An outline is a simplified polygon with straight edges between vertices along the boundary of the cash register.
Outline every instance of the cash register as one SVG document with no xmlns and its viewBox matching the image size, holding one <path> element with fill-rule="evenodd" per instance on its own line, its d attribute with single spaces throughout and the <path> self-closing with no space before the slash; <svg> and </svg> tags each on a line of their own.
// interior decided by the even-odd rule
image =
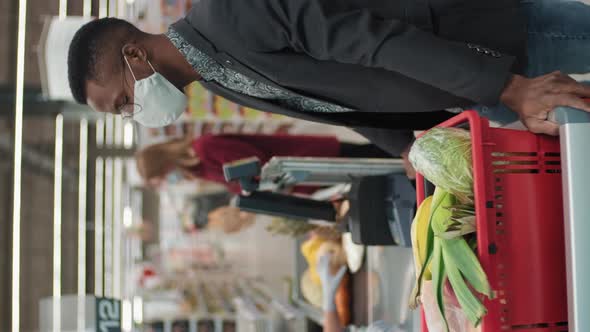
<svg viewBox="0 0 590 332">
<path fill-rule="evenodd" d="M 402 161 L 398 159 L 307 158 L 296 157 L 275 157 L 263 166 L 257 158 L 250 158 L 236 161 L 224 165 L 224 174 L 226 181 L 238 181 L 243 191 L 235 201 L 236 206 L 245 211 L 294 219 L 304 222 L 308 220 L 321 220 L 332 223 L 336 222 L 336 211 L 330 201 L 295 196 L 287 193 L 289 189 L 297 185 L 310 185 L 324 187 L 344 185 L 348 190 L 345 194 L 350 204 L 350 209 L 343 225 L 339 225 L 344 232 L 350 232 L 354 243 L 368 245 L 388 245 L 411 246 L 410 229 L 416 205 L 414 186 L 406 176 Z"/>
</svg>

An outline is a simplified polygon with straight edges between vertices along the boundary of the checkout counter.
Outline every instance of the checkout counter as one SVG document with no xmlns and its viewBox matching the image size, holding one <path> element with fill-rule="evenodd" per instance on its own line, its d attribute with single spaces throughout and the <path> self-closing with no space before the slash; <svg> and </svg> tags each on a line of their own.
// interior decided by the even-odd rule
<svg viewBox="0 0 590 332">
<path fill-rule="evenodd" d="M 401 160 L 393 159 L 300 158 L 276 157 L 261 167 L 256 159 L 247 159 L 225 165 L 224 170 L 227 181 L 239 181 L 245 193 L 237 199 L 236 205 L 246 211 L 296 219 L 327 223 L 335 222 L 335 211 L 328 199 L 341 194 L 350 201 L 350 209 L 346 224 L 335 225 L 342 231 L 348 233 L 351 240 L 364 249 L 364 259 L 357 271 L 352 271 L 350 284 L 352 325 L 363 326 L 380 320 L 409 332 L 420 331 L 419 311 L 411 311 L 406 304 L 415 280 L 410 235 L 410 226 L 415 210 L 415 189 L 407 178 Z M 301 277 L 308 266 L 300 251 L 303 239 L 299 239 L 292 248 L 296 266 L 293 272 L 293 286 L 292 301 L 297 310 L 308 319 L 308 331 L 321 330 L 322 311 L 304 299 L 300 286 Z M 296 197 L 285 193 L 288 189 L 301 184 L 324 187 L 309 198 Z"/>
</svg>

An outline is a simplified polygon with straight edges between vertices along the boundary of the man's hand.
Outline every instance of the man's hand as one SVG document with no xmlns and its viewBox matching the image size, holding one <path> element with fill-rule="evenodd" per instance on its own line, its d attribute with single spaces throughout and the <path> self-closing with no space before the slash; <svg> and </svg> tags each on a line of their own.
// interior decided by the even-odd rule
<svg viewBox="0 0 590 332">
<path fill-rule="evenodd" d="M 549 113 L 559 106 L 568 106 L 590 112 L 590 104 L 585 102 L 580 98 L 590 97 L 590 87 L 579 83 L 570 77 L 559 72 L 554 72 L 549 74 L 530 79 L 518 75 L 514 75 L 502 93 L 500 100 L 511 109 L 519 114 L 521 120 L 528 129 L 532 132 L 553 135 L 558 135 L 559 131 L 559 125 L 548 120 Z"/>
</svg>

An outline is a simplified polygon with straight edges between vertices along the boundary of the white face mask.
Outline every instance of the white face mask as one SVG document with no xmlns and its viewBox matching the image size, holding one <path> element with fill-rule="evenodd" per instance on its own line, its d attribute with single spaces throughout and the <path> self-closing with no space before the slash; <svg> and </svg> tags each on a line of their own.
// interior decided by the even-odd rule
<svg viewBox="0 0 590 332">
<path fill-rule="evenodd" d="M 149 128 L 156 128 L 166 126 L 176 121 L 186 109 L 187 105 L 187 97 L 163 76 L 157 72 L 155 70 L 149 61 L 148 62 L 154 73 L 146 78 L 137 80 L 126 57 L 124 57 L 135 81 L 134 90 L 134 102 L 133 119 L 140 124 Z"/>
</svg>

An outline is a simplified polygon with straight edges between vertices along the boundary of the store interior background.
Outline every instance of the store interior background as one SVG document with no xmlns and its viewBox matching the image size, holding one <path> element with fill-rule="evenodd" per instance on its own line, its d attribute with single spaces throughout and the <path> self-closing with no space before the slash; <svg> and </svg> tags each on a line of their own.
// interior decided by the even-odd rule
<svg viewBox="0 0 590 332">
<path fill-rule="evenodd" d="M 210 291 L 223 292 L 224 286 L 247 276 L 258 282 L 273 296 L 284 299 L 288 297 L 288 279 L 293 277 L 295 255 L 300 247 L 291 237 L 270 235 L 265 229 L 272 217 L 259 216 L 253 227 L 234 235 L 205 232 L 187 232 L 191 217 L 190 203 L 194 197 L 219 192 L 222 187 L 205 183 L 186 183 L 156 191 L 144 187 L 138 176 L 133 159 L 136 148 L 183 135 L 197 136 L 206 132 L 320 134 L 333 135 L 349 143 L 366 141 L 350 130 L 268 115 L 254 110 L 244 109 L 209 94 L 195 85 L 190 90 L 191 108 L 178 124 L 156 131 L 150 131 L 114 116 L 98 114 L 88 108 L 58 98 L 67 88 L 67 73 L 56 74 L 56 65 L 47 60 L 64 53 L 54 52 L 57 44 L 47 43 L 47 23 L 60 17 L 96 17 L 115 16 L 129 19 L 143 29 L 156 33 L 163 32 L 166 26 L 182 16 L 189 3 L 181 0 L 27 0 L 25 9 L 24 0 L 0 0 L 0 300 L 0 331 L 38 332 L 45 324 L 40 302 L 70 295 L 114 298 L 121 300 L 122 331 L 130 331 L 146 321 L 172 318 L 180 312 L 193 312 L 190 302 L 177 300 L 184 289 L 197 289 L 197 298 Z M 354 301 L 352 308 L 357 324 L 384 319 L 395 323 L 409 315 L 405 305 L 412 274 L 405 273 L 405 268 L 412 265 L 410 249 L 375 247 L 367 251 L 365 270 L 376 270 L 382 277 L 380 288 L 365 274 L 354 282 L 368 285 Z M 165 280 L 150 278 L 145 272 L 153 269 L 167 274 Z M 64 312 L 61 316 L 62 323 L 77 319 L 80 313 Z M 370 306 L 370 301 L 380 301 L 380 310 Z M 144 290 L 159 282 L 156 290 Z"/>
<path fill-rule="evenodd" d="M 257 277 L 274 295 L 286 297 L 288 284 L 285 278 L 292 275 L 296 245 L 292 238 L 270 235 L 265 228 L 271 217 L 259 217 L 254 226 L 236 235 L 185 233 L 183 221 L 187 218 L 186 202 L 188 197 L 220 190 L 218 186 L 207 184 L 182 184 L 177 187 L 156 191 L 144 188 L 136 173 L 133 156 L 138 147 L 187 133 L 195 135 L 206 132 L 282 132 L 337 135 L 341 140 L 362 142 L 361 138 L 349 130 L 268 116 L 251 110 L 237 109 L 235 105 L 216 99 L 195 88 L 193 112 L 184 117 L 183 123 L 157 132 L 150 132 L 120 118 L 93 113 L 86 107 L 47 98 L 47 85 L 64 83 L 47 82 L 47 65 L 40 61 L 47 51 L 38 43 L 44 38 L 44 27 L 50 16 L 115 16 L 137 20 L 141 15 L 146 21 L 137 23 L 145 29 L 155 32 L 182 16 L 182 10 L 162 14 L 161 2 L 153 0 L 28 0 L 24 9 L 22 0 L 0 0 L 0 268 L 0 298 L 5 300 L 0 307 L 0 331 L 38 331 L 40 327 L 40 300 L 59 296 L 85 294 L 122 299 L 123 330 L 142 321 L 150 313 L 139 287 L 147 280 L 141 276 L 153 265 L 179 276 L 178 284 L 192 277 L 184 268 L 190 264 L 198 266 L 198 280 L 223 288 L 223 275 Z M 372 254 L 376 265 L 390 258 L 399 262 L 410 256 L 376 248 Z M 159 10 L 141 12 L 147 2 Z M 161 305 L 151 311 L 179 310 Z M 19 13 L 26 19 L 26 29 L 19 25 Z M 222 260 L 215 250 L 220 246 L 225 249 Z M 155 23 L 149 21 L 149 17 L 163 17 Z M 18 172 L 21 178 L 19 184 L 13 181 Z M 15 168 L 15 152 L 21 168 Z M 182 1 L 161 1 L 165 3 L 186 3 Z M 22 129 L 22 141 L 17 135 Z M 201 261 L 191 261 L 197 255 Z M 19 114 L 22 106 L 22 122 Z"/>
</svg>

